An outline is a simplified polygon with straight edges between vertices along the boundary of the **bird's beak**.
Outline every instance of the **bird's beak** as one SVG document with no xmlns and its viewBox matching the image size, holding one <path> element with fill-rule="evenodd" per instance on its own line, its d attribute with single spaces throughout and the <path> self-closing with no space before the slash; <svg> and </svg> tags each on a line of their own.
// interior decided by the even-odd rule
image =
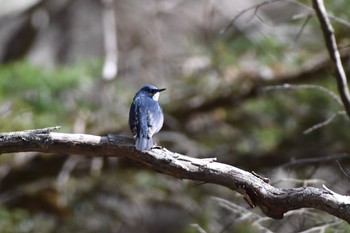
<svg viewBox="0 0 350 233">
<path fill-rule="evenodd" d="M 165 90 L 166 90 L 166 88 L 162 88 L 157 90 L 159 91 L 157 92 L 161 92 Z"/>
</svg>

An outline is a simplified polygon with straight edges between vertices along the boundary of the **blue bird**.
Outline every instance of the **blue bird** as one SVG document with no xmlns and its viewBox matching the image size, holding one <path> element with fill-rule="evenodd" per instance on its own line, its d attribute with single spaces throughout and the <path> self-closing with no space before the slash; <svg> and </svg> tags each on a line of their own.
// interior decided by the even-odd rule
<svg viewBox="0 0 350 233">
<path fill-rule="evenodd" d="M 162 91 L 166 90 L 165 88 L 159 89 L 157 87 L 150 85 L 146 85 L 139 90 L 136 94 L 131 105 L 129 115 L 129 126 L 131 131 L 133 135 L 136 139 L 135 146 L 137 150 L 144 151 L 149 151 L 153 147 L 153 143 L 152 136 L 158 132 L 159 132 L 163 125 L 164 120 L 164 116 L 161 108 L 158 102 L 159 96 Z"/>
</svg>

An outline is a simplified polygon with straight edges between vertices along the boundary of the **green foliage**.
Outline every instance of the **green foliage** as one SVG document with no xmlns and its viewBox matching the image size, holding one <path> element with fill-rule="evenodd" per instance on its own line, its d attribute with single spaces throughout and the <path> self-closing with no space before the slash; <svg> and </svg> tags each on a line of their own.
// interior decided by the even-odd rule
<svg viewBox="0 0 350 233">
<path fill-rule="evenodd" d="M 228 155 L 232 151 L 236 154 L 260 155 L 278 151 L 282 154 L 292 153 L 297 147 L 300 150 L 311 151 L 316 150 L 323 146 L 326 148 L 332 148 L 335 140 L 339 144 L 346 146 L 350 136 L 347 129 L 350 123 L 347 118 L 341 115 L 334 119 L 331 124 L 327 125 L 308 134 L 304 134 L 303 132 L 313 126 L 325 121 L 336 112 L 342 110 L 342 106 L 338 104 L 335 100 L 325 93 L 316 89 L 283 89 L 264 92 L 261 96 L 247 100 L 238 108 L 219 108 L 222 116 L 220 120 L 226 123 L 216 123 L 214 127 L 207 127 L 203 133 L 195 135 L 196 139 L 206 146 L 216 151 L 225 149 L 228 152 L 221 152 Z M 312 83 L 327 88 L 335 92 L 337 92 L 333 78 L 329 78 Z M 213 113 L 213 118 L 218 118 Z M 243 81 L 237 85 L 242 85 Z"/>
<path fill-rule="evenodd" d="M 245 54 L 248 51 L 252 49 L 253 45 L 243 34 L 237 36 L 234 40 L 228 40 L 225 38 L 221 40 L 216 41 L 213 47 L 212 54 L 212 60 L 215 65 L 221 66 L 225 66 L 229 65 L 231 66 L 235 64 L 239 61 L 241 56 Z"/>
<path fill-rule="evenodd" d="M 2 233 L 26 233 L 39 232 L 43 233 L 52 232 L 54 226 L 54 222 L 52 218 L 48 218 L 42 215 L 38 215 L 34 216 L 30 215 L 26 210 L 22 209 L 8 209 L 0 205 L 0 228 Z"/>
<path fill-rule="evenodd" d="M 29 215 L 25 210 L 18 209 L 14 209 L 10 211 L 9 211 L 1 206 L 0 207 L 0 228 L 2 232 L 28 232 L 25 226 L 29 224 L 25 222 L 28 219 Z M 22 225 L 23 227 L 20 226 Z"/>
<path fill-rule="evenodd" d="M 325 6 L 328 12 L 338 18 L 348 21 L 350 20 L 350 17 L 348 13 L 348 9 L 350 8 L 350 2 L 346 0 L 339 0 L 337 1 L 324 1 Z"/>
<path fill-rule="evenodd" d="M 98 70 L 99 62 L 94 62 L 78 65 L 71 67 L 60 67 L 51 69 L 47 69 L 36 66 L 25 61 L 21 61 L 2 65 L 0 72 L 0 108 L 2 119 L 0 122 L 0 128 L 2 131 L 11 130 L 19 130 L 37 127 L 43 127 L 55 125 L 60 125 L 67 126 L 71 123 L 66 118 L 75 111 L 76 105 L 70 106 L 68 105 L 76 100 L 74 94 L 82 90 L 86 85 L 91 86 L 94 76 Z M 84 106 L 85 101 L 80 99 L 81 106 Z"/>
<path fill-rule="evenodd" d="M 310 61 L 310 56 L 315 53 L 318 53 L 320 44 L 323 45 L 323 41 L 311 42 L 307 39 L 304 43 L 304 47 L 300 47 L 277 39 L 272 35 L 267 35 L 263 37 L 255 44 L 243 35 L 239 35 L 233 39 L 224 38 L 216 41 L 210 54 L 214 70 L 218 71 L 221 77 L 230 69 L 238 70 L 243 69 L 249 74 L 249 72 L 261 72 L 261 67 L 276 73 L 289 71 L 293 71 L 300 68 L 300 65 Z M 251 67 L 246 65 L 242 66 L 242 61 L 245 64 L 251 64 Z"/>
<path fill-rule="evenodd" d="M 47 101 L 54 99 L 52 98 L 58 97 L 59 92 L 63 89 L 76 86 L 79 77 L 79 73 L 72 69 L 68 70 L 63 68 L 58 68 L 53 70 L 43 69 L 41 68 L 26 62 L 18 62 L 9 64 L 3 66 L 1 72 L 2 79 L 1 80 L 1 93 L 4 95 L 15 95 L 18 97 L 23 97 L 28 96 L 28 101 L 35 102 L 34 100 L 38 100 L 42 101 L 48 98 Z M 30 91 L 34 92 L 28 94 L 26 94 Z"/>
<path fill-rule="evenodd" d="M 270 65 L 271 65 L 277 62 L 281 62 L 281 58 L 283 61 L 284 55 L 285 53 L 288 47 L 288 46 L 280 41 L 278 41 L 275 37 L 271 36 L 267 36 L 260 40 L 260 41 L 256 46 L 257 56 L 259 61 L 265 64 Z"/>
</svg>

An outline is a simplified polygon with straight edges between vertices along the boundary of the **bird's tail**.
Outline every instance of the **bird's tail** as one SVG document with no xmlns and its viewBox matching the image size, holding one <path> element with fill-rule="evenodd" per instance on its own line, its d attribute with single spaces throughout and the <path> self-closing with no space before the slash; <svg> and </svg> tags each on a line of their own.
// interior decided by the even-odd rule
<svg viewBox="0 0 350 233">
<path fill-rule="evenodd" d="M 140 136 L 142 137 L 137 137 L 136 140 L 135 146 L 137 150 L 143 151 L 147 151 L 151 150 L 151 149 L 153 146 L 153 141 L 151 137 L 145 136 Z"/>
</svg>

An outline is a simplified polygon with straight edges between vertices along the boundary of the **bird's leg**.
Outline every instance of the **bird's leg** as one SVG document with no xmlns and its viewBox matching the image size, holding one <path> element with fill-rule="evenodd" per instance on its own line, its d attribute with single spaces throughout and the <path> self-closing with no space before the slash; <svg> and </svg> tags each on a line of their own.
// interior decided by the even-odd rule
<svg viewBox="0 0 350 233">
<path fill-rule="evenodd" d="M 158 144 L 154 143 L 151 149 L 162 149 L 162 147 L 157 145 Z"/>
</svg>

